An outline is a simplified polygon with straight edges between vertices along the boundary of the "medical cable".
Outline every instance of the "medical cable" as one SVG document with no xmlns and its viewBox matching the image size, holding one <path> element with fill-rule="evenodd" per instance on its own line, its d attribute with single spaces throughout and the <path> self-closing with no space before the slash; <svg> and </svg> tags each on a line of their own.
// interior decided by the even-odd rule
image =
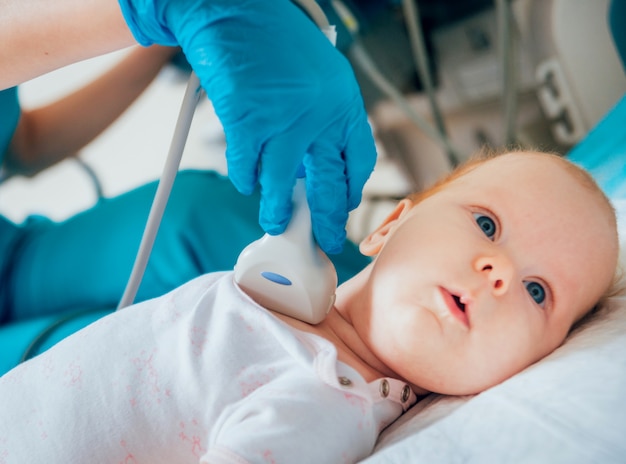
<svg viewBox="0 0 626 464">
<path fill-rule="evenodd" d="M 323 10 L 315 0 L 292 0 L 295 4 L 301 8 L 309 17 L 322 31 L 326 31 L 330 26 L 329 22 Z"/>
<path fill-rule="evenodd" d="M 359 30 L 359 24 L 346 5 L 339 0 L 332 0 L 332 5 L 342 22 L 353 38 L 353 43 L 348 52 L 350 57 L 380 91 L 403 111 L 410 121 L 414 124 L 427 136 L 443 147 L 444 151 L 449 154 L 453 153 L 457 158 L 460 151 L 452 143 L 449 138 L 435 127 L 425 118 L 416 111 L 405 97 L 380 70 L 363 45 L 358 36 Z"/>
<path fill-rule="evenodd" d="M 449 143 L 448 134 L 445 126 L 444 119 L 436 98 L 432 76 L 432 69 L 426 51 L 424 36 L 421 24 L 418 7 L 414 0 L 403 0 L 402 3 L 405 22 L 407 26 L 415 66 L 430 104 L 433 119 L 436 127 L 442 139 L 447 141 L 444 147 L 451 166 L 455 166 L 459 164 L 460 160 L 459 154 L 455 151 L 453 146 Z"/>
<path fill-rule="evenodd" d="M 383 75 L 360 42 L 356 40 L 353 44 L 349 52 L 351 57 L 374 84 L 404 112 L 409 119 L 429 137 L 444 147 L 447 152 L 459 152 L 453 146 L 450 140 L 444 136 L 429 122 L 416 111 L 398 89 Z"/>
<path fill-rule="evenodd" d="M 118 310 L 133 303 L 145 271 L 168 199 L 178 170 L 195 110 L 200 97 L 203 92 L 197 76 L 193 71 L 189 78 L 168 154 L 151 208 L 131 274 L 123 295 L 118 305 Z"/>
<path fill-rule="evenodd" d="M 95 191 L 96 197 L 96 201 L 101 201 L 104 197 L 104 192 L 102 184 L 99 178 L 94 169 L 79 156 L 76 156 L 72 158 L 77 164 L 85 173 L 88 176 L 92 183 Z"/>
<path fill-rule="evenodd" d="M 514 53 L 513 38 L 511 30 L 512 22 L 511 10 L 509 0 L 495 0 L 499 42 L 500 61 L 502 69 L 502 82 L 504 126 L 504 146 L 507 147 L 516 143 L 516 81 L 515 70 L 516 70 Z"/>
</svg>

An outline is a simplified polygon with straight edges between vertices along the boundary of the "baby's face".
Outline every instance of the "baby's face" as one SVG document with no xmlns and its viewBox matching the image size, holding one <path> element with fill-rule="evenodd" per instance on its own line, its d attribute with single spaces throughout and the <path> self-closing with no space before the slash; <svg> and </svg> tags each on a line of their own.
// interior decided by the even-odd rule
<svg viewBox="0 0 626 464">
<path fill-rule="evenodd" d="M 548 354 L 562 343 L 573 323 L 595 304 L 611 283 L 617 257 L 617 242 L 610 216 L 597 197 L 584 187 L 556 160 L 536 154 L 517 153 L 501 156 L 478 167 L 414 206 L 407 200 L 396 209 L 396 215 L 362 243 L 365 253 L 379 254 L 373 264 L 367 285 L 370 297 L 369 315 L 355 326 L 377 356 L 408 381 L 430 391 L 451 394 L 469 394 L 481 391 L 506 379 Z"/>
</svg>

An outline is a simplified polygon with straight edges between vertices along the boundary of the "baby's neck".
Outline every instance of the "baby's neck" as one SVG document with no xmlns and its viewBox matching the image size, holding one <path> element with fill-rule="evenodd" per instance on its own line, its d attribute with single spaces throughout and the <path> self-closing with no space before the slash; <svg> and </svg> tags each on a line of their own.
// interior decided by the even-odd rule
<svg viewBox="0 0 626 464">
<path fill-rule="evenodd" d="M 398 378 L 398 376 L 380 361 L 366 346 L 355 331 L 353 326 L 333 307 L 325 319 L 317 325 L 312 325 L 282 314 L 274 313 L 277 317 L 296 329 L 317 335 L 331 342 L 336 347 L 339 360 L 349 365 L 362 375 L 366 381 L 370 382 L 379 378 L 388 377 Z"/>
</svg>

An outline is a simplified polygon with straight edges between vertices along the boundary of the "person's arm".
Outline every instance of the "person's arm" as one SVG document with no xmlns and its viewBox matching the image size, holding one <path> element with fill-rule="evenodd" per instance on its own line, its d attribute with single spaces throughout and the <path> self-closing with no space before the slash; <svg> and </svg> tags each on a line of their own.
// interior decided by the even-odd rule
<svg viewBox="0 0 626 464">
<path fill-rule="evenodd" d="M 23 111 L 9 148 L 5 163 L 7 173 L 32 175 L 77 152 L 96 137 L 126 110 L 129 106 L 148 86 L 163 66 L 173 56 L 177 49 L 168 47 L 153 46 L 149 48 L 137 48 L 133 50 L 109 71 L 77 91 L 44 107 Z"/>
<path fill-rule="evenodd" d="M 0 89 L 8 88 L 50 71 L 78 61 L 130 46 L 136 43 L 122 15 L 118 2 L 113 0 L 0 0 L 0 70 Z"/>
</svg>

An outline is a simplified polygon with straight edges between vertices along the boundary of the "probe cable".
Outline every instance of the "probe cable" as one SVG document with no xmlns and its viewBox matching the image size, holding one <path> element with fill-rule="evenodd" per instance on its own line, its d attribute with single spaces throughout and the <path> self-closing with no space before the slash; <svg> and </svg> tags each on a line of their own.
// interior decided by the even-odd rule
<svg viewBox="0 0 626 464">
<path fill-rule="evenodd" d="M 117 309 L 121 309 L 132 304 L 135 298 L 145 271 L 172 187 L 176 176 L 195 110 L 200 97 L 203 92 L 197 75 L 192 71 L 189 79 L 165 164 L 150 211 L 130 277 Z"/>
</svg>

